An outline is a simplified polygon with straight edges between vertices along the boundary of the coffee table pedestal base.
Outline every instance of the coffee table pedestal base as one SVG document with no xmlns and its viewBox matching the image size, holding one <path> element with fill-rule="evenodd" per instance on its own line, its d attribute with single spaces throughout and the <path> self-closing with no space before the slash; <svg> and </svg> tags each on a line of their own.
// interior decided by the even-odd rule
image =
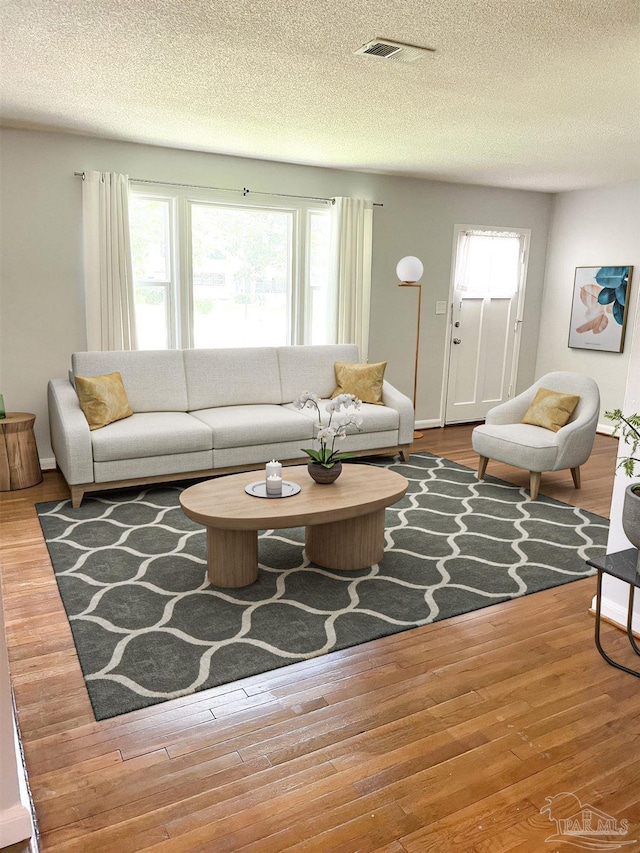
<svg viewBox="0 0 640 853">
<path fill-rule="evenodd" d="M 246 586 L 256 581 L 258 576 L 258 533 L 254 530 L 226 530 L 208 527 L 207 532 L 207 574 L 209 582 L 214 585 L 227 588 L 238 588 Z"/>
<path fill-rule="evenodd" d="M 308 560 L 324 568 L 346 571 L 366 568 L 381 561 L 384 555 L 385 510 L 383 509 L 366 515 L 323 524 L 306 526 L 305 550 Z"/>
<path fill-rule="evenodd" d="M 381 510 L 364 516 L 306 527 L 305 551 L 308 559 L 319 566 L 332 570 L 345 571 L 363 569 L 380 562 L 384 556 L 385 511 Z M 213 585 L 225 588 L 240 588 L 254 583 L 258 576 L 258 532 L 249 530 L 228 530 L 208 527 L 207 532 L 207 574 L 209 582 Z"/>
</svg>

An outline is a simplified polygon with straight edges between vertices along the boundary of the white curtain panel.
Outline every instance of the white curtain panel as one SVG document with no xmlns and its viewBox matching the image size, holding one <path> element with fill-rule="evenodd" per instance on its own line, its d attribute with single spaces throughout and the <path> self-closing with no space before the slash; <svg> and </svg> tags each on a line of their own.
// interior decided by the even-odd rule
<svg viewBox="0 0 640 853">
<path fill-rule="evenodd" d="M 332 206 L 332 238 L 331 242 L 332 266 L 337 304 L 335 338 L 336 343 L 354 343 L 358 345 L 361 360 L 366 362 L 368 353 L 370 307 L 373 204 L 369 200 L 337 197 Z"/>
<path fill-rule="evenodd" d="M 129 224 L 129 185 L 127 176 L 108 172 L 90 171 L 85 173 L 82 184 L 85 300 L 87 341 L 87 350 L 136 350 L 134 296 Z"/>
</svg>

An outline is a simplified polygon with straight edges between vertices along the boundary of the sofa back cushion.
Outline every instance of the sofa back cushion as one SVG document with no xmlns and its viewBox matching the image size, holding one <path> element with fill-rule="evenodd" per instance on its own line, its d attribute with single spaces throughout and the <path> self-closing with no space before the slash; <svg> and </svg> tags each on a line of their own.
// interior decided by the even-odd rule
<svg viewBox="0 0 640 853">
<path fill-rule="evenodd" d="M 184 351 L 184 356 L 188 396 L 189 412 L 215 407 L 254 404 L 281 404 L 282 398 L 276 348 L 252 347 L 248 348 L 196 349 Z"/>
<path fill-rule="evenodd" d="M 160 351 L 102 351 L 80 352 L 72 354 L 72 374 L 87 377 L 98 376 L 117 371 L 121 374 L 129 405 L 134 412 L 187 411 L 187 401 L 186 382 L 182 351 L 170 350 Z"/>
<path fill-rule="evenodd" d="M 334 367 L 335 362 L 355 363 L 359 361 L 358 347 L 354 344 L 339 344 L 335 345 L 291 346 L 278 348 L 278 355 L 283 398 L 282 402 L 290 403 L 306 390 L 323 398 L 330 398 L 337 385 Z"/>
</svg>

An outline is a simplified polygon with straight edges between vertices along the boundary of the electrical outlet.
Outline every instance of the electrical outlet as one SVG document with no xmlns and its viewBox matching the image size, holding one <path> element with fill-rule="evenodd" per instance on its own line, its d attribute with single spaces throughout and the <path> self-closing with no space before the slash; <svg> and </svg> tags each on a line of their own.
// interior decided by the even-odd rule
<svg viewBox="0 0 640 853">
<path fill-rule="evenodd" d="M 447 313 L 447 305 L 446 301 L 436 301 L 436 307 L 435 311 L 436 315 L 442 315 Z"/>
</svg>

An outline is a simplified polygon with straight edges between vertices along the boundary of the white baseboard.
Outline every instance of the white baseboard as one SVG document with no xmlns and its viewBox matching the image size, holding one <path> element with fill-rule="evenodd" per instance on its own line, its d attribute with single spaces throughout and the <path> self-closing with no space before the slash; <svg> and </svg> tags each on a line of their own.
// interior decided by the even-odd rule
<svg viewBox="0 0 640 853">
<path fill-rule="evenodd" d="M 602 423 L 598 423 L 596 430 L 597 433 L 611 436 L 613 433 L 614 428 L 615 428 L 613 424 Z"/>
<path fill-rule="evenodd" d="M 431 419 L 427 420 L 415 421 L 415 429 L 428 429 L 437 428 L 441 427 L 441 423 L 439 419 Z"/>
<path fill-rule="evenodd" d="M 39 461 L 41 470 L 52 470 L 56 468 L 56 462 L 55 457 L 50 457 L 46 458 L 40 458 Z"/>
<path fill-rule="evenodd" d="M 628 608 L 603 597 L 601 604 L 601 617 L 626 632 L 627 628 Z M 640 636 L 640 619 L 634 613 L 634 620 L 632 624 L 632 629 L 634 633 Z M 596 613 L 596 597 L 594 596 L 591 605 L 591 612 Z"/>
<path fill-rule="evenodd" d="M 440 419 L 431 419 L 427 420 L 415 421 L 415 429 L 425 429 L 438 428 L 442 426 Z M 613 432 L 614 427 L 612 424 L 598 423 L 596 431 L 597 433 L 611 436 Z"/>
<path fill-rule="evenodd" d="M 32 829 L 31 816 L 27 808 L 19 802 L 6 808 L 0 809 L 0 849 L 27 840 L 32 837 Z"/>
</svg>

